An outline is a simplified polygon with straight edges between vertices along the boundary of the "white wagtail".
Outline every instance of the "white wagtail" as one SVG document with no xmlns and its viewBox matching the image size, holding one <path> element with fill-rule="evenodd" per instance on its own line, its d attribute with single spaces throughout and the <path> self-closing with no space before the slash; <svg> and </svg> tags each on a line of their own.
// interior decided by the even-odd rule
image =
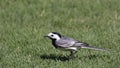
<svg viewBox="0 0 120 68">
<path fill-rule="evenodd" d="M 105 51 L 109 51 L 104 49 L 93 47 L 95 46 L 90 46 L 89 44 L 81 42 L 77 40 L 71 39 L 73 38 L 66 37 L 60 34 L 61 33 L 54 32 L 49 33 L 47 36 L 43 36 L 46 37 L 47 37 L 51 39 L 52 41 L 52 43 L 55 48 L 67 51 L 70 51 L 70 55 L 69 58 L 73 58 L 75 53 L 77 53 L 78 49 L 83 48 L 91 49 Z"/>
</svg>

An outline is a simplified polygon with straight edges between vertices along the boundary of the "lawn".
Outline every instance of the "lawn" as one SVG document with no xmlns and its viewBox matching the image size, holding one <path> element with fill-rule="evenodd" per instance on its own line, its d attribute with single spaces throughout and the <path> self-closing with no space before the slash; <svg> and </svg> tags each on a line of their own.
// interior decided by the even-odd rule
<svg viewBox="0 0 120 68">
<path fill-rule="evenodd" d="M 119 68 L 120 66 L 120 0 L 0 0 L 0 68 Z M 80 49 L 78 53 L 76 54 L 76 58 L 69 60 L 65 59 L 69 54 L 69 52 L 66 52 L 55 49 L 51 44 L 50 40 L 43 37 L 45 35 L 52 31 L 61 33 L 62 34 L 69 37 L 88 43 L 97 47 L 108 49 L 111 49 L 111 52 L 106 52 L 93 50 L 85 49 Z"/>
</svg>

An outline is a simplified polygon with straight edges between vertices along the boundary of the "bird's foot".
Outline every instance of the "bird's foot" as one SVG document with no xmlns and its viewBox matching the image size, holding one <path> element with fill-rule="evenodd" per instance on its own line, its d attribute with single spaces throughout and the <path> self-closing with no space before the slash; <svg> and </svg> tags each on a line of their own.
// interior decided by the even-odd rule
<svg viewBox="0 0 120 68">
<path fill-rule="evenodd" d="M 67 59 L 71 59 L 75 58 L 75 56 L 71 55 L 67 57 L 69 58 Z"/>
</svg>

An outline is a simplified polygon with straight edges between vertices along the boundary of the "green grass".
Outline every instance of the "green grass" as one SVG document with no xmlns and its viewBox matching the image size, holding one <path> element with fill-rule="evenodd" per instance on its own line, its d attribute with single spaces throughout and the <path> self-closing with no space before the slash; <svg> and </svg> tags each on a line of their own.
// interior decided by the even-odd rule
<svg viewBox="0 0 120 68">
<path fill-rule="evenodd" d="M 0 0 L 0 68 L 119 68 L 120 60 L 120 0 Z M 85 49 L 81 49 L 76 55 L 76 58 L 71 60 L 65 60 L 65 58 L 70 53 L 57 50 L 51 45 L 51 41 L 48 39 L 44 39 L 43 36 L 49 34 L 47 33 L 54 31 L 55 31 L 65 35 L 81 41 L 86 42 L 97 47 L 105 48 L 107 49 L 111 49 L 113 52 L 110 53 L 92 50 Z"/>
</svg>

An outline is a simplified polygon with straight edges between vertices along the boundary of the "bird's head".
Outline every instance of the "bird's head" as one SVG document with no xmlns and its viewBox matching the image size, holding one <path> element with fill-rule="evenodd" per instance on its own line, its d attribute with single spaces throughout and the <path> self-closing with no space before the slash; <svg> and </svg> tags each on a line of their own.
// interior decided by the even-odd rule
<svg viewBox="0 0 120 68">
<path fill-rule="evenodd" d="M 56 32 L 52 32 L 50 33 L 46 36 L 43 37 L 48 37 L 49 38 L 56 41 L 59 40 L 60 40 L 61 36 L 62 35 Z"/>
</svg>

